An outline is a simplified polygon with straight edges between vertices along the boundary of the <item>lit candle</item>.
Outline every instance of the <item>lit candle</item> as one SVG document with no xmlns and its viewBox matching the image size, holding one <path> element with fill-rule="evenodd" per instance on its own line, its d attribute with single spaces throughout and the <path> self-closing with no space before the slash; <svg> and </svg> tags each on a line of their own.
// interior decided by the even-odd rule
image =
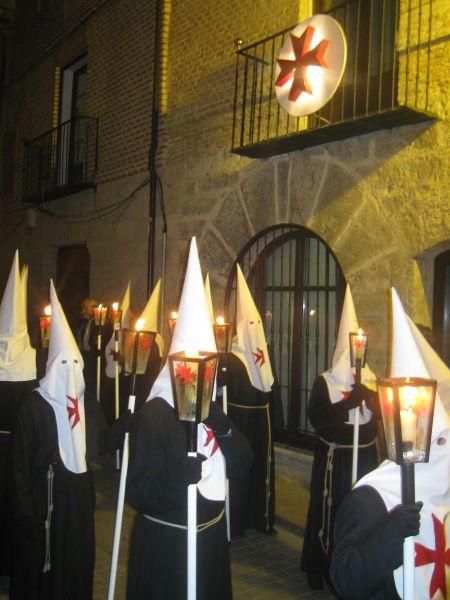
<svg viewBox="0 0 450 600">
<path fill-rule="evenodd" d="M 146 321 L 145 319 L 141 318 L 139 318 L 136 322 L 135 326 L 135 330 L 137 331 L 141 331 L 143 328 Z"/>
<path fill-rule="evenodd" d="M 51 306 L 52 305 L 47 305 L 44 310 L 44 314 L 49 317 L 50 317 L 52 313 Z"/>
<path fill-rule="evenodd" d="M 118 302 L 114 302 L 112 305 L 113 310 L 116 311 L 117 311 L 119 307 L 119 303 Z"/>
<path fill-rule="evenodd" d="M 175 311 L 174 310 L 171 314 L 171 319 L 176 320 L 178 317 L 178 313 Z"/>
<path fill-rule="evenodd" d="M 218 316 L 216 319 L 216 323 L 219 325 L 224 325 L 225 321 L 223 316 Z"/>
<path fill-rule="evenodd" d="M 420 394 L 420 388 L 409 386 L 404 386 L 401 388 L 400 401 L 400 414 L 403 443 L 408 442 L 415 442 L 417 431 L 417 417 L 416 410 Z"/>
</svg>

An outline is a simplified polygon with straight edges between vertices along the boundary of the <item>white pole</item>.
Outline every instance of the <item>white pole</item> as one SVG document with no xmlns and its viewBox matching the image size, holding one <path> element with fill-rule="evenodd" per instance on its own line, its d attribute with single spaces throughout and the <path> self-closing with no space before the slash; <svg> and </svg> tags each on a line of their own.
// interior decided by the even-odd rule
<svg viewBox="0 0 450 600">
<path fill-rule="evenodd" d="M 415 560 L 414 537 L 405 538 L 403 549 L 403 600 L 414 600 L 415 592 L 415 583 L 414 579 L 415 573 Z"/>
<path fill-rule="evenodd" d="M 229 543 L 231 540 L 231 531 L 230 508 L 229 485 L 228 478 L 226 478 L 225 483 L 225 509 L 226 517 L 227 535 L 227 539 Z M 223 386 L 222 390 L 223 392 L 223 410 L 226 415 L 227 413 L 227 386 Z"/>
<path fill-rule="evenodd" d="M 197 556 L 197 484 L 192 484 L 188 486 L 188 508 L 187 531 L 187 600 L 196 600 L 196 574 Z M 189 452 L 188 456 L 193 457 L 197 456 L 197 452 Z"/>
<path fill-rule="evenodd" d="M 115 419 L 117 420 L 119 417 L 120 406 L 119 405 L 119 363 L 117 359 L 115 362 Z M 119 347 L 118 332 L 119 331 L 115 331 L 115 346 L 116 360 L 118 357 Z M 116 469 L 119 470 L 120 468 L 120 451 L 116 449 L 115 463 L 116 461 Z"/>
<path fill-rule="evenodd" d="M 115 525 L 113 546 L 108 593 L 108 600 L 113 600 L 114 598 L 117 570 L 123 514 L 125 493 L 125 487 L 127 475 L 129 455 L 129 433 L 126 431 L 124 440 L 122 460 L 118 498 Z M 134 414 L 135 400 L 135 395 L 129 395 L 128 409 Z"/>
<path fill-rule="evenodd" d="M 100 389 L 101 367 L 101 334 L 98 334 L 97 339 L 97 378 L 96 385 L 97 383 L 96 392 L 96 397 L 98 402 L 100 402 Z"/>
<path fill-rule="evenodd" d="M 353 440 L 352 465 L 352 487 L 356 483 L 357 479 L 358 463 L 358 457 L 359 435 L 359 418 L 360 410 L 359 406 L 354 409 L 354 417 Z"/>
</svg>

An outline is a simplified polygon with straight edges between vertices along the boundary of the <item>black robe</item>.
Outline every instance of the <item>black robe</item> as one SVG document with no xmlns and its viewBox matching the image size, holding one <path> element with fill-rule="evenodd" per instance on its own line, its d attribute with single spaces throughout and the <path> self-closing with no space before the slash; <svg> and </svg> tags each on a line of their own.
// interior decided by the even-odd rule
<svg viewBox="0 0 450 600">
<path fill-rule="evenodd" d="M 244 480 L 235 480 L 231 477 L 229 482 L 230 496 L 230 514 L 231 532 L 233 536 L 241 536 L 248 527 L 264 533 L 271 533 L 275 519 L 275 501 L 274 458 L 271 415 L 272 392 L 264 393 L 252 386 L 245 367 L 241 360 L 233 354 L 228 354 L 225 360 L 222 360 L 219 370 L 218 386 L 227 385 L 228 415 L 247 438 L 254 453 L 254 458 L 250 471 Z M 225 365 L 226 371 L 221 370 Z"/>
<path fill-rule="evenodd" d="M 95 503 L 95 491 L 89 466 L 85 473 L 77 474 L 68 470 L 60 458 L 55 414 L 51 406 L 37 392 L 33 392 L 22 405 L 17 418 L 17 423 L 12 442 L 12 453 L 10 490 L 14 501 L 14 536 L 13 563 L 10 591 L 10 600 L 89 600 L 92 596 L 95 549 L 94 517 Z M 123 437 L 122 424 L 118 423 L 108 430 L 98 402 L 87 394 L 85 398 L 86 457 L 88 461 L 104 452 L 112 452 L 121 445 Z M 45 527 L 49 506 L 52 502 L 53 506 L 50 524 L 50 571 L 43 573 L 47 549 Z"/>
<path fill-rule="evenodd" d="M 11 459 L 11 440 L 14 429 L 18 411 L 22 403 L 34 387 L 36 387 L 36 381 L 31 381 L 17 382 L 1 381 L 0 384 L 0 575 L 5 576 L 9 575 L 10 567 L 10 559 L 12 539 L 11 522 L 11 503 L 8 491 L 8 481 L 9 467 Z"/>
<path fill-rule="evenodd" d="M 339 445 L 350 446 L 346 448 L 335 447 L 332 458 L 332 469 L 327 469 L 330 453 L 330 446 L 319 439 L 315 448 L 310 487 L 310 499 L 301 559 L 301 569 L 311 576 L 327 575 L 330 557 L 333 544 L 333 531 L 335 515 L 342 500 L 351 488 L 353 425 L 346 424 L 349 418 L 349 410 L 345 402 L 331 403 L 325 378 L 319 376 L 314 383 L 311 393 L 308 409 L 308 417 L 320 438 Z M 359 447 L 358 458 L 358 479 L 379 465 L 376 443 L 364 448 Z M 376 422 L 373 417 L 369 422 L 359 427 L 359 446 L 375 442 L 377 430 Z M 325 487 L 325 474 L 332 477 L 331 489 L 328 481 Z M 328 495 L 324 497 L 324 488 L 328 488 Z M 323 544 L 319 535 L 323 532 Z"/>
<path fill-rule="evenodd" d="M 187 488 L 180 477 L 180 462 L 186 455 L 186 424 L 177 421 L 174 410 L 162 398 L 154 398 L 135 415 L 130 437 L 130 460 L 128 473 L 126 499 L 138 512 L 131 535 L 128 572 L 128 600 L 186 600 L 187 546 L 187 531 L 157 523 L 146 518 L 145 514 L 164 521 L 185 525 L 187 520 Z M 224 513 L 218 522 L 197 534 L 197 600 L 230 600 L 232 596 L 229 553 L 226 531 L 226 523 Z M 251 451 L 247 442 L 233 425 L 231 437 L 216 438 L 226 459 L 227 473 L 235 477 L 243 476 L 251 463 Z M 224 511 L 224 502 L 208 501 L 198 493 L 197 516 L 198 525 L 212 520 Z"/>
<path fill-rule="evenodd" d="M 403 539 L 396 527 L 392 527 L 387 517 L 388 512 L 380 495 L 372 486 L 362 486 L 355 489 L 345 497 L 336 515 L 335 528 L 335 543 L 331 559 L 330 576 L 336 590 L 344 600 L 400 600 L 395 585 L 393 573 L 403 562 Z"/>
</svg>

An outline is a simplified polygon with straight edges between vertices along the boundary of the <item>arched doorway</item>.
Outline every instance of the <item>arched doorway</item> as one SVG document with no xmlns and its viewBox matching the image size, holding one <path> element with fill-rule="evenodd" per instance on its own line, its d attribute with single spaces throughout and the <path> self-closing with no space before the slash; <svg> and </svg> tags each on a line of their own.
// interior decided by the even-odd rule
<svg viewBox="0 0 450 600">
<path fill-rule="evenodd" d="M 280 417 L 275 424 L 275 440 L 285 443 L 303 447 L 309 447 L 314 442 L 314 433 L 307 419 L 306 409 L 310 391 L 315 378 L 330 366 L 345 289 L 345 280 L 341 269 L 334 255 L 322 239 L 311 231 L 302 227 L 293 225 L 280 225 L 262 231 L 243 248 L 236 261 L 240 264 L 263 320 L 276 379 L 281 408 Z M 234 265 L 228 281 L 225 300 L 229 318 L 234 322 L 236 277 Z"/>
</svg>

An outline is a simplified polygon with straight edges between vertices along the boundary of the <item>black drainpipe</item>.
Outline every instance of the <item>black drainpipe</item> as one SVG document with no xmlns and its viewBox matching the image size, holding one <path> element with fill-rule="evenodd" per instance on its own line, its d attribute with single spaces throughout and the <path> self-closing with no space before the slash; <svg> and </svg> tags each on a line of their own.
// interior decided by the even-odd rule
<svg viewBox="0 0 450 600">
<path fill-rule="evenodd" d="M 156 228 L 156 209 L 158 190 L 158 178 L 156 168 L 156 161 L 158 141 L 160 91 L 161 61 L 162 33 L 162 0 L 156 0 L 155 21 L 154 71 L 153 82 L 153 90 L 151 128 L 151 142 L 149 150 L 148 165 L 150 178 L 149 187 L 149 212 L 150 224 L 148 242 L 147 294 L 147 299 L 154 285 L 155 242 Z M 167 232 L 167 227 L 164 217 L 164 231 Z"/>
</svg>

